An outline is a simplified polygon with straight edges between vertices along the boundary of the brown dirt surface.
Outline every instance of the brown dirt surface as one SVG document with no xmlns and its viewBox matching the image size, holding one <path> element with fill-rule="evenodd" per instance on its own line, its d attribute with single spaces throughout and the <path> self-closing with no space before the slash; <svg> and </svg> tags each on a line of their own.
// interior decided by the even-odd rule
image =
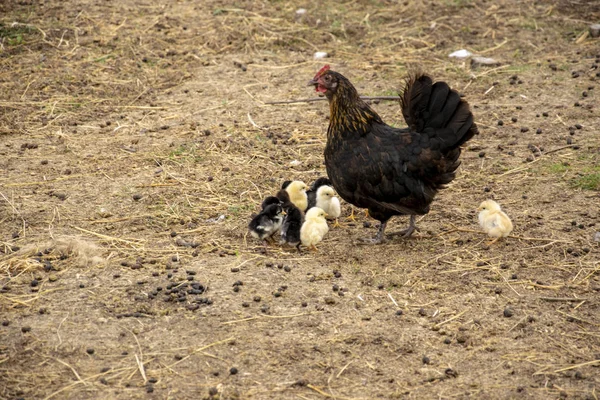
<svg viewBox="0 0 600 400">
<path fill-rule="evenodd" d="M 597 399 L 600 380 L 600 116 L 600 39 L 585 36 L 589 25 L 600 20 L 598 1 L 487 0 L 302 2 L 307 13 L 297 14 L 298 1 L 264 1 L 7 0 L 0 3 L 0 399 L 285 399 L 466 398 Z M 466 145 L 457 179 L 435 199 L 430 213 L 417 221 L 421 231 L 409 240 L 396 238 L 378 246 L 359 245 L 359 238 L 374 235 L 378 224 L 357 210 L 356 223 L 346 219 L 352 209 L 345 203 L 341 228 L 332 228 L 315 253 L 262 245 L 247 235 L 247 224 L 266 195 L 275 193 L 285 179 L 311 181 L 325 174 L 322 158 L 328 114 L 326 102 L 269 105 L 265 102 L 315 97 L 306 83 L 324 63 L 313 59 L 314 51 L 329 52 L 327 62 L 350 79 L 364 96 L 395 95 L 410 71 L 421 70 L 461 91 L 471 105 L 481 133 Z M 475 208 L 488 197 L 497 200 L 515 223 L 514 236 L 489 247 L 477 224 Z M 502 63 L 498 66 L 472 68 L 468 61 L 449 59 L 449 53 L 464 48 Z M 373 106 L 389 124 L 404 125 L 398 102 L 376 101 Z M 393 218 L 388 231 L 401 230 L 407 218 Z"/>
</svg>

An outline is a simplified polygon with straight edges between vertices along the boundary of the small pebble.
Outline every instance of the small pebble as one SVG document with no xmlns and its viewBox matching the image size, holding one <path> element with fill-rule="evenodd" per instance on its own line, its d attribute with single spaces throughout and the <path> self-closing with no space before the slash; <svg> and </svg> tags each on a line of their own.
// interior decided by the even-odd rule
<svg viewBox="0 0 600 400">
<path fill-rule="evenodd" d="M 284 271 L 289 272 L 291 271 L 291 266 L 290 268 L 287 264 L 285 267 L 284 265 Z"/>
<path fill-rule="evenodd" d="M 35 279 L 33 279 L 30 283 L 31 286 L 34 287 L 35 287 L 39 285 L 39 281 Z"/>
<path fill-rule="evenodd" d="M 253 297 L 253 301 L 256 302 L 260 302 L 261 300 L 261 296 L 256 295 L 256 296 Z"/>
<path fill-rule="evenodd" d="M 403 310 L 397 310 L 395 313 L 395 315 L 399 316 L 403 315 Z"/>
<path fill-rule="evenodd" d="M 307 307 L 308 305 L 308 303 L 306 302 L 302 302 L 301 305 L 303 307 Z"/>
<path fill-rule="evenodd" d="M 86 348 L 86 353 L 90 355 L 94 354 L 95 350 L 92 348 L 88 348 L 87 350 Z"/>
<path fill-rule="evenodd" d="M 209 396 L 216 396 L 218 393 L 218 389 L 215 387 L 211 387 L 209 390 Z"/>
<path fill-rule="evenodd" d="M 444 344 L 451 344 L 451 339 L 449 338 L 445 338 L 444 340 Z"/>
<path fill-rule="evenodd" d="M 423 364 L 430 364 L 431 361 L 429 357 L 425 356 L 423 356 L 422 360 Z"/>
<path fill-rule="evenodd" d="M 247 302 L 242 302 L 242 307 L 246 308 L 249 307 L 249 303 Z"/>
<path fill-rule="evenodd" d="M 25 326 L 21 328 L 21 331 L 24 333 L 30 332 L 32 328 L 27 326 Z"/>
<path fill-rule="evenodd" d="M 542 133 L 542 129 L 541 128 L 537 128 L 536 133 L 537 134 L 541 134 Z"/>
<path fill-rule="evenodd" d="M 522 133 L 528 132 L 529 130 L 529 128 L 527 127 L 521 127 L 521 129 L 520 129 Z"/>
<path fill-rule="evenodd" d="M 7 327 L 5 326 L 9 326 L 10 322 L 8 320 L 4 320 L 3 322 L 2 320 L 2 326 Z"/>
<path fill-rule="evenodd" d="M 503 126 L 504 124 L 505 123 L 501 120 L 498 120 L 497 123 L 498 126 Z"/>
<path fill-rule="evenodd" d="M 230 372 L 231 375 L 236 375 L 238 373 L 238 369 L 236 367 L 232 367 L 229 372 Z"/>
<path fill-rule="evenodd" d="M 85 286 L 82 282 L 79 286 L 79 288 L 85 288 Z"/>
<path fill-rule="evenodd" d="M 582 129 L 582 125 L 578 123 L 576 125 L 575 123 L 575 128 L 578 130 Z"/>
<path fill-rule="evenodd" d="M 231 270 L 232 273 L 236 273 L 240 271 L 240 268 L 236 267 L 232 267 Z"/>
<path fill-rule="evenodd" d="M 477 155 L 481 158 L 485 157 L 486 153 L 483 151 L 482 151 Z"/>
<path fill-rule="evenodd" d="M 513 316 L 514 315 L 513 311 L 509 308 L 505 308 L 503 313 L 504 317 L 509 318 Z"/>
<path fill-rule="evenodd" d="M 134 201 L 140 201 L 138 200 L 142 199 L 142 195 L 138 194 L 134 194 L 132 197 Z"/>
<path fill-rule="evenodd" d="M 511 120 L 514 124 L 515 123 L 519 120 L 515 117 L 512 117 Z"/>
<path fill-rule="evenodd" d="M 547 117 L 548 117 L 549 113 L 548 115 L 548 112 L 544 112 L 543 111 L 542 116 Z"/>
</svg>

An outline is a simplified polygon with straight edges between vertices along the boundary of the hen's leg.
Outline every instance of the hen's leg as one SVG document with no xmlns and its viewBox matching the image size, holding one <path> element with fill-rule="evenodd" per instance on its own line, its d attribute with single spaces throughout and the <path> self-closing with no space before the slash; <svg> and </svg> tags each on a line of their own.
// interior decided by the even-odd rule
<svg viewBox="0 0 600 400">
<path fill-rule="evenodd" d="M 363 242 L 371 244 L 380 244 L 384 242 L 385 242 L 385 238 L 384 234 L 387 223 L 387 221 L 385 222 L 381 222 L 379 228 L 378 232 L 374 238 L 369 238 L 359 239 Z"/>
<path fill-rule="evenodd" d="M 411 215 L 410 217 L 409 224 L 408 228 L 398 232 L 391 233 L 390 236 L 396 236 L 400 235 L 406 238 L 410 237 L 414 232 L 419 230 L 416 225 L 415 221 L 416 219 L 415 215 Z"/>
</svg>

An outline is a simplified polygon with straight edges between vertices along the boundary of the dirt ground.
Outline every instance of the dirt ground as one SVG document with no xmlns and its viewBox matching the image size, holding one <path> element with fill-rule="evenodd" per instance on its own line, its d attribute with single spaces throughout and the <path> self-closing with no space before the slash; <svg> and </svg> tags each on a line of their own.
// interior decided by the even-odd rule
<svg viewBox="0 0 600 400">
<path fill-rule="evenodd" d="M 278 1 L 192 1 L 10 0 L 0 3 L 0 393 L 1 399 L 376 399 L 480 398 L 597 399 L 600 382 L 600 117 L 598 113 L 600 40 L 586 36 L 588 25 L 600 22 L 600 4 L 596 1 L 549 1 L 487 0 L 306 2 Z M 422 231 L 409 240 L 393 239 L 380 246 L 359 245 L 359 238 L 374 235 L 378 224 L 357 210 L 357 222 L 346 220 L 351 210 L 345 203 L 341 228 L 332 228 L 317 252 L 300 253 L 273 245 L 266 251 L 246 233 L 251 214 L 257 212 L 262 198 L 275 192 L 285 179 L 311 181 L 325 174 L 322 155 L 329 109 L 324 101 L 270 105 L 265 102 L 315 97 L 306 83 L 325 62 L 348 77 L 363 95 L 395 95 L 408 72 L 419 69 L 459 90 L 472 106 L 481 134 L 467 144 L 457 180 L 438 196 L 429 214 L 417 221 Z M 486 198 L 496 199 L 515 222 L 514 237 L 489 247 L 477 224 L 475 208 Z M 462 48 L 499 61 L 501 65 L 472 67 L 468 61 L 452 59 L 447 55 Z M 398 102 L 382 100 L 373 105 L 388 123 L 403 125 Z M 389 232 L 403 228 L 407 218 L 392 219 Z M 326 61 L 312 59 L 316 50 L 330 53 Z"/>
</svg>

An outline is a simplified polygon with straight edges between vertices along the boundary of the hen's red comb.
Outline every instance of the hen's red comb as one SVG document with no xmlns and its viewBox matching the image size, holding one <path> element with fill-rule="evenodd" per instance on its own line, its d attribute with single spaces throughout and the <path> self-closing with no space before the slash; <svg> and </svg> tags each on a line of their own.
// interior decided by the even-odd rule
<svg viewBox="0 0 600 400">
<path fill-rule="evenodd" d="M 330 65 L 326 64 L 321 68 L 315 76 L 314 79 L 315 80 L 322 76 L 326 71 L 330 70 Z"/>
</svg>

